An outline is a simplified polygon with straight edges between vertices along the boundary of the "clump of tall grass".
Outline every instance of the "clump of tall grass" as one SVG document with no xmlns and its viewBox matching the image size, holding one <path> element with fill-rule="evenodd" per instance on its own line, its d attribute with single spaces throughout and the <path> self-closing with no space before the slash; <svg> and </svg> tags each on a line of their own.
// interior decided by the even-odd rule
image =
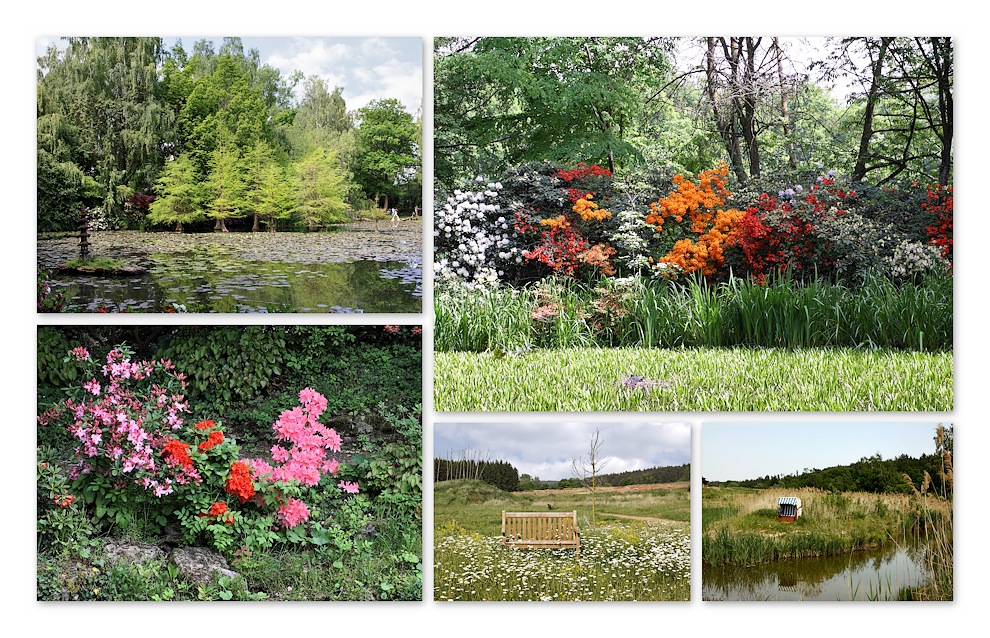
<svg viewBox="0 0 990 638">
<path fill-rule="evenodd" d="M 812 489 L 790 490 L 757 490 L 720 496 L 717 488 L 703 495 L 703 524 L 709 509 L 709 523 L 703 527 L 705 534 L 702 538 L 702 559 L 708 565 L 748 565 L 791 558 L 830 556 L 879 547 L 904 534 L 910 528 L 911 510 L 908 497 L 900 494 L 832 493 Z M 798 495 L 802 499 L 804 514 L 794 522 L 777 522 L 774 508 L 779 496 Z"/>
<path fill-rule="evenodd" d="M 435 342 L 438 351 L 518 350 L 534 347 L 559 348 L 579 346 L 696 347 L 732 346 L 778 348 L 860 347 L 922 351 L 952 350 L 952 275 L 931 274 L 918 283 L 898 285 L 883 277 L 870 277 L 855 286 L 814 278 L 804 282 L 784 272 L 763 282 L 734 277 L 715 285 L 698 276 L 679 282 L 637 279 L 604 279 L 593 285 L 550 279 L 524 289 L 503 288 L 454 289 L 437 294 Z"/>
<path fill-rule="evenodd" d="M 939 476 L 946 491 L 940 495 L 929 490 L 932 483 L 930 475 L 925 472 L 921 486 L 915 486 L 908 474 L 903 477 L 912 490 L 912 504 L 915 508 L 916 518 L 915 532 L 918 540 L 926 546 L 924 563 L 928 578 L 925 586 L 911 595 L 926 600 L 953 600 L 953 559 L 954 555 L 952 491 L 954 487 L 951 441 L 951 435 L 941 423 L 936 430 L 936 449 L 942 460 Z"/>
</svg>

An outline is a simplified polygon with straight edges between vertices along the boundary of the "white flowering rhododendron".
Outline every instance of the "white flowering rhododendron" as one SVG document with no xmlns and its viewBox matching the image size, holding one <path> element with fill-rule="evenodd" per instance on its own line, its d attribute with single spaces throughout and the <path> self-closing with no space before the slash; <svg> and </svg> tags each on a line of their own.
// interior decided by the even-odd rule
<svg viewBox="0 0 990 638">
<path fill-rule="evenodd" d="M 497 200 L 502 184 L 494 182 L 486 183 L 480 176 L 477 182 L 485 190 L 471 191 L 455 190 L 435 215 L 435 235 L 437 255 L 434 271 L 440 281 L 456 279 L 470 285 L 493 285 L 505 274 L 504 267 L 510 263 L 521 264 L 523 260 L 520 248 L 516 245 L 518 234 L 513 227 L 512 221 L 504 215 Z"/>
</svg>

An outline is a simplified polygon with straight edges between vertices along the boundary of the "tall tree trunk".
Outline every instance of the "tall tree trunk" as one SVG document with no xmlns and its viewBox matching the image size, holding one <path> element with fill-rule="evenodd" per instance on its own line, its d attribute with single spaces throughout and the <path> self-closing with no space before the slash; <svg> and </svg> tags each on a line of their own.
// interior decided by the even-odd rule
<svg viewBox="0 0 990 638">
<path fill-rule="evenodd" d="M 883 75 L 883 67 L 888 49 L 894 38 L 884 36 L 881 40 L 879 49 L 876 58 L 872 61 L 873 69 L 871 84 L 868 94 L 864 116 L 863 127 L 858 154 L 852 177 L 852 181 L 862 181 L 865 177 L 867 170 L 867 161 L 869 157 L 870 142 L 873 134 L 873 118 L 880 86 Z"/>
<path fill-rule="evenodd" d="M 793 132 L 790 125 L 788 103 L 788 93 L 783 68 L 782 60 L 783 56 L 779 41 L 779 37 L 773 37 L 773 46 L 776 57 L 778 81 L 780 92 L 781 111 L 782 121 L 782 129 L 788 154 L 788 164 L 791 170 L 797 170 L 797 163 Z"/>
<path fill-rule="evenodd" d="M 706 86 L 709 99 L 712 105 L 713 119 L 728 156 L 730 165 L 739 181 L 744 182 L 748 179 L 743 163 L 736 130 L 735 121 L 732 113 L 727 114 L 719 106 L 717 86 L 718 82 L 715 61 L 716 38 L 706 38 L 707 47 L 706 60 Z M 726 42 L 722 38 L 723 48 Z"/>
<path fill-rule="evenodd" d="M 946 187 L 951 179 L 952 167 L 952 147 L 954 130 L 953 117 L 954 104 L 952 91 L 953 57 L 951 37 L 934 37 L 930 39 L 932 46 L 932 54 L 930 58 L 925 55 L 925 50 L 919 38 L 918 45 L 937 82 L 938 90 L 938 110 L 941 123 L 941 132 L 939 136 L 941 144 L 940 155 L 939 184 Z"/>
<path fill-rule="evenodd" d="M 745 71 L 739 88 L 742 95 L 742 110 L 741 117 L 743 137 L 746 143 L 750 177 L 759 177 L 761 168 L 758 142 L 756 132 L 756 109 L 759 93 L 755 64 L 756 51 L 759 46 L 761 38 L 755 40 L 748 36 L 745 40 L 746 50 Z"/>
</svg>

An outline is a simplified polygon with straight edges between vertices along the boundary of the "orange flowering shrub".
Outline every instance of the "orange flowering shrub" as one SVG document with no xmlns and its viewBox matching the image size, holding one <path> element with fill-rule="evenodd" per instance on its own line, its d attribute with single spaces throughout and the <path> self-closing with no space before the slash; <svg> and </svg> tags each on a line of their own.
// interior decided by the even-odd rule
<svg viewBox="0 0 990 638">
<path fill-rule="evenodd" d="M 673 179 L 677 189 L 664 198 L 650 204 L 651 211 L 645 218 L 646 223 L 654 227 L 657 234 L 663 232 L 673 236 L 674 245 L 669 252 L 656 261 L 677 266 L 687 273 L 699 271 L 706 276 L 714 275 L 724 261 L 723 249 L 745 213 L 735 209 L 724 210 L 720 208 L 731 194 L 726 187 L 724 179 L 728 172 L 728 167 L 723 164 L 719 168 L 706 171 L 698 175 L 698 184 L 677 174 Z M 689 232 L 697 237 L 682 237 Z"/>
<path fill-rule="evenodd" d="M 587 193 L 582 197 L 578 198 L 573 204 L 572 209 L 582 220 L 587 221 L 591 220 L 598 221 L 602 221 L 611 217 L 611 212 L 600 208 L 593 200 L 593 194 Z"/>
<path fill-rule="evenodd" d="M 566 228 L 570 226 L 570 223 L 564 215 L 540 220 L 539 224 L 542 226 L 546 226 L 554 230 Z"/>
<path fill-rule="evenodd" d="M 615 255 L 616 251 L 613 247 L 602 243 L 598 243 L 577 255 L 577 260 L 580 262 L 598 269 L 602 273 L 606 275 L 611 275 L 615 274 L 615 270 L 610 261 L 611 257 Z"/>
</svg>

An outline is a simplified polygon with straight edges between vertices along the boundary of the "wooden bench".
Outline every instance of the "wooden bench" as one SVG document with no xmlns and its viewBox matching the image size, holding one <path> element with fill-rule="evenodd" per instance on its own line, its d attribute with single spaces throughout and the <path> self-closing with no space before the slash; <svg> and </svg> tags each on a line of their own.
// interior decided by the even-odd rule
<svg viewBox="0 0 990 638">
<path fill-rule="evenodd" d="M 580 534 L 577 524 L 577 512 L 512 512 L 502 511 L 502 537 L 504 546 L 511 547 L 573 548 L 580 554 Z"/>
</svg>

